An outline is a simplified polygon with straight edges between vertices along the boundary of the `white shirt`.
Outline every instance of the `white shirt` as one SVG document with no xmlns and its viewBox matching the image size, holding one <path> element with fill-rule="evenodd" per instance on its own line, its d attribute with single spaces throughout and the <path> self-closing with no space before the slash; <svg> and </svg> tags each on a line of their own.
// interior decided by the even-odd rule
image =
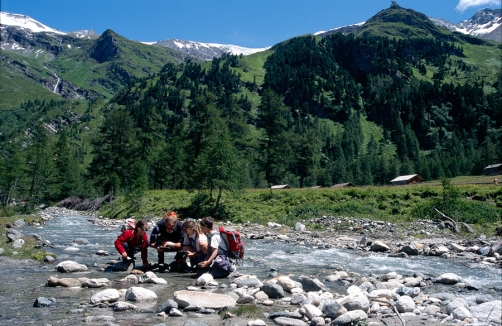
<svg viewBox="0 0 502 326">
<path fill-rule="evenodd" d="M 200 243 L 207 243 L 207 237 L 205 234 L 201 233 L 201 234 L 194 233 L 189 236 L 185 235 L 183 238 L 183 245 L 191 245 L 194 247 L 196 251 L 200 251 Z"/>
</svg>

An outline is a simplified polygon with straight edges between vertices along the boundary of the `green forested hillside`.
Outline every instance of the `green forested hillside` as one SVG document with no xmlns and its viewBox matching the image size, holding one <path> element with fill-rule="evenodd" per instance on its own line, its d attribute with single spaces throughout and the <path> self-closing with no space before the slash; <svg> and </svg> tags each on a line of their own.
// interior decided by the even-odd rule
<svg viewBox="0 0 502 326">
<path fill-rule="evenodd" d="M 140 209 L 144 190 L 171 189 L 199 190 L 198 200 L 209 198 L 214 201 L 214 213 L 218 213 L 224 192 L 248 188 L 265 188 L 275 184 L 289 184 L 294 187 L 330 186 L 337 183 L 350 182 L 356 185 L 385 185 L 398 175 L 419 173 L 426 180 L 482 173 L 485 166 L 502 161 L 502 99 L 501 48 L 499 44 L 463 37 L 438 28 L 431 32 L 429 23 L 418 12 L 392 7 L 378 15 L 391 18 L 369 20 L 369 27 L 360 35 L 331 34 L 325 37 L 303 36 L 288 40 L 265 52 L 245 57 L 227 55 L 209 62 L 166 63 L 158 72 L 135 80 L 129 72 L 142 59 L 158 64 L 144 48 L 117 47 L 109 39 L 118 37 L 110 31 L 86 50 L 101 68 L 65 67 L 64 60 L 54 60 L 50 63 L 69 76 L 74 73 L 76 85 L 88 84 L 88 74 L 115 74 L 107 89 L 115 90 L 118 84 L 128 83 L 108 101 L 86 103 L 29 101 L 19 108 L 25 114 L 5 113 L 0 117 L 0 125 L 5 126 L 10 121 L 19 121 L 2 134 L 0 193 L 4 204 L 13 199 L 28 199 L 31 204 L 72 196 L 124 195 L 126 200 Z M 389 28 L 388 20 L 408 26 L 413 32 L 410 37 L 403 37 L 403 28 Z M 56 134 L 47 135 L 51 128 L 61 130 Z M 125 62 L 120 69 L 113 68 L 117 62 Z"/>
<path fill-rule="evenodd" d="M 67 99 L 84 99 L 111 98 L 123 87 L 136 78 L 146 77 L 158 72 L 167 62 L 178 63 L 184 62 L 187 56 L 168 48 L 148 45 L 126 39 L 111 30 L 107 30 L 97 39 L 85 39 L 70 35 L 60 36 L 42 33 L 35 33 L 27 36 L 17 30 L 6 28 L 5 42 L 16 42 L 22 45 L 15 50 L 2 50 L 1 63 L 1 83 L 0 93 L 2 97 L 0 104 L 0 109 L 9 109 L 29 100 L 55 99 L 54 93 Z"/>
</svg>

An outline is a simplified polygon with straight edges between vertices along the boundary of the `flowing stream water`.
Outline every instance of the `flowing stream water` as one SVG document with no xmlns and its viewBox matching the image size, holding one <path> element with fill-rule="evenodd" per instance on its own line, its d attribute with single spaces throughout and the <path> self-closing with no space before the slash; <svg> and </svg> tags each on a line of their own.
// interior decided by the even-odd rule
<svg viewBox="0 0 502 326">
<path fill-rule="evenodd" d="M 121 325 L 153 325 L 163 322 L 167 325 L 182 325 L 188 319 L 195 319 L 210 325 L 220 325 L 221 321 L 217 315 L 212 316 L 190 313 L 184 318 L 169 318 L 169 322 L 156 317 L 153 311 L 168 299 L 172 299 L 174 292 L 195 284 L 195 280 L 190 278 L 190 274 L 173 274 L 165 273 L 157 275 L 167 280 L 168 285 L 141 284 L 158 295 L 158 301 L 138 304 L 139 312 L 114 312 L 109 308 L 94 308 L 89 303 L 90 296 L 104 289 L 87 289 L 51 288 L 45 286 L 48 278 L 53 275 L 59 278 L 68 277 L 109 278 L 112 288 L 125 289 L 132 285 L 116 282 L 127 274 L 117 272 L 107 273 L 98 269 L 108 266 L 108 262 L 119 257 L 112 244 L 121 230 L 112 231 L 93 225 L 87 216 L 67 216 L 61 215 L 41 226 L 29 226 L 21 228 L 24 234 L 37 234 L 50 241 L 54 248 L 46 248 L 57 255 L 57 262 L 72 260 L 90 267 L 88 272 L 68 275 L 56 272 L 54 265 L 29 262 L 15 262 L 6 260 L 0 267 L 0 325 L 71 325 L 83 323 L 86 316 L 110 315 L 116 318 L 115 323 Z M 238 271 L 245 274 L 257 275 L 260 280 L 265 280 L 271 275 L 271 269 L 275 269 L 279 275 L 292 274 L 296 277 L 303 274 L 312 275 L 323 281 L 327 275 L 334 273 L 337 266 L 346 271 L 358 273 L 362 276 L 381 275 L 393 271 L 406 276 L 412 276 L 416 271 L 433 278 L 448 272 L 454 273 L 462 277 L 464 281 L 487 290 L 496 286 L 502 286 L 502 269 L 485 266 L 480 264 L 473 265 L 439 257 L 417 256 L 406 258 L 391 258 L 383 254 L 341 249 L 316 249 L 279 241 L 255 240 L 246 240 L 246 258 L 243 266 L 239 266 Z M 34 308 L 33 304 L 38 297 L 55 298 L 57 302 L 48 308 Z M 89 245 L 78 245 L 79 251 L 70 253 L 63 251 L 69 246 L 73 246 L 76 238 L 83 238 L 89 241 Z M 338 283 L 325 283 L 331 291 L 345 295 L 346 285 Z M 149 262 L 156 263 L 155 251 L 149 248 Z M 99 250 L 109 251 L 110 256 L 99 256 L 94 253 Z M 442 292 L 439 286 L 428 289 L 430 291 Z M 89 325 L 103 325 L 105 321 L 94 323 L 85 323 Z M 229 289 L 217 289 L 212 291 L 223 293 Z M 222 283 L 228 284 L 229 280 L 218 280 Z M 280 311 L 279 306 L 270 311 Z M 173 258 L 168 255 L 165 260 Z"/>
</svg>

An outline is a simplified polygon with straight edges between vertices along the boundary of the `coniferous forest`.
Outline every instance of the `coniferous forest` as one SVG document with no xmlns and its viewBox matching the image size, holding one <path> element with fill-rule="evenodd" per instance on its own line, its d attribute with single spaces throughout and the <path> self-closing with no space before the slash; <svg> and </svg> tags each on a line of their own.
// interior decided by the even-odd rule
<svg viewBox="0 0 502 326">
<path fill-rule="evenodd" d="M 399 39 L 382 36 L 357 36 L 337 33 L 325 37 L 303 36 L 288 40 L 257 56 L 263 58 L 263 76 L 248 77 L 252 62 L 248 57 L 228 55 L 205 62 L 167 63 L 156 75 L 131 81 L 110 100 L 79 101 L 75 100 L 27 101 L 21 105 L 1 113 L 0 197 L 2 204 L 25 200 L 33 206 L 75 196 L 96 197 L 110 194 L 138 197 L 147 189 L 181 189 L 208 190 L 219 202 L 224 191 L 253 188 L 265 188 L 277 184 L 289 184 L 293 187 L 329 186 L 348 181 L 356 185 L 388 185 L 390 180 L 400 175 L 417 173 L 426 180 L 465 175 L 480 175 L 486 165 L 502 162 L 502 73 L 492 73 L 493 79 L 486 78 L 477 66 L 467 60 L 461 43 L 446 39 L 422 38 Z M 500 45 L 471 38 L 464 40 L 465 47 L 484 46 L 501 51 Z M 58 119 L 60 128 L 56 134 L 47 123 Z M 84 113 L 75 117 L 76 110 Z"/>
</svg>

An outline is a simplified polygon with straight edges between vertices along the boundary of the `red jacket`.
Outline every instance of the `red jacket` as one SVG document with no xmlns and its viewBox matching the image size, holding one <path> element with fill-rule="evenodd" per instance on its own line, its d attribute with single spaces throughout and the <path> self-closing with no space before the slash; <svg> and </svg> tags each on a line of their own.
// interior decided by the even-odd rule
<svg viewBox="0 0 502 326">
<path fill-rule="evenodd" d="M 139 241 L 134 238 L 134 230 L 126 230 L 116 239 L 114 244 L 117 251 L 122 255 L 127 250 L 124 248 L 124 244 L 127 243 L 128 248 L 134 248 L 140 245 L 141 257 L 144 265 L 148 263 L 147 255 L 148 243 L 148 237 L 146 233 L 143 236 Z"/>
</svg>

